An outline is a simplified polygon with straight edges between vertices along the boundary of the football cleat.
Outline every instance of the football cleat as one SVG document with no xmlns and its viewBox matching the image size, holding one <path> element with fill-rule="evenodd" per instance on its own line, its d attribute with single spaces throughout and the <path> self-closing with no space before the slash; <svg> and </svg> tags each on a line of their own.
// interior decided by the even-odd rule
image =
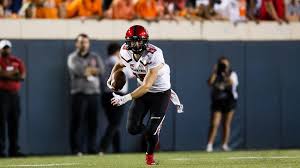
<svg viewBox="0 0 300 168">
<path fill-rule="evenodd" d="M 156 163 L 154 159 L 154 155 L 152 154 L 150 154 L 146 153 L 146 164 L 149 165 L 158 165 L 158 163 Z"/>
</svg>

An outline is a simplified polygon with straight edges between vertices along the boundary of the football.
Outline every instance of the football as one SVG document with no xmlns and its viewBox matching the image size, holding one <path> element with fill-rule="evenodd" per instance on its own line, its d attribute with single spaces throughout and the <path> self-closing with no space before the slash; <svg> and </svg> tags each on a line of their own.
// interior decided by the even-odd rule
<svg viewBox="0 0 300 168">
<path fill-rule="evenodd" d="M 111 84 L 115 89 L 117 91 L 121 90 L 125 84 L 126 82 L 126 77 L 125 73 L 121 70 L 119 70 L 115 72 L 112 75 L 112 79 Z"/>
</svg>

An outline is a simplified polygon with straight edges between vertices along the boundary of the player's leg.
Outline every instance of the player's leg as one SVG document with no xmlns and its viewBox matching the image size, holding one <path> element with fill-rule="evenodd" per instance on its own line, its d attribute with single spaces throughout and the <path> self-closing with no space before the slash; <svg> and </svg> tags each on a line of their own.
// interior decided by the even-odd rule
<svg viewBox="0 0 300 168">
<path fill-rule="evenodd" d="M 144 100 L 145 96 L 145 95 L 141 97 L 133 100 L 130 107 L 127 120 L 127 129 L 130 134 L 134 135 L 142 133 L 145 129 L 145 125 L 143 124 L 143 120 L 149 109 L 149 106 L 147 106 Z"/>
<path fill-rule="evenodd" d="M 150 118 L 148 122 L 147 128 L 145 132 L 145 133 L 147 144 L 146 163 L 149 165 L 156 164 L 154 160 L 154 156 L 153 155 L 154 151 L 159 139 L 159 135 L 163 122 L 165 118 L 165 114 L 170 100 L 170 96 L 171 92 L 170 90 L 166 90 L 168 91 L 157 93 L 149 93 L 148 97 L 147 98 L 147 103 L 150 102 Z"/>
<path fill-rule="evenodd" d="M 87 96 L 88 100 L 87 116 L 88 122 L 87 120 L 88 130 L 88 152 L 89 154 L 93 154 L 97 153 L 96 137 L 97 133 L 98 123 L 98 115 L 100 107 L 99 106 L 100 99 L 98 94 L 93 94 L 95 95 L 89 95 Z"/>
<path fill-rule="evenodd" d="M 222 115 L 221 111 L 217 110 L 213 110 L 211 117 L 209 132 L 208 142 L 206 150 L 208 152 L 212 152 L 213 150 L 213 146 L 217 133 L 218 128 L 220 124 L 222 117 Z"/>
</svg>

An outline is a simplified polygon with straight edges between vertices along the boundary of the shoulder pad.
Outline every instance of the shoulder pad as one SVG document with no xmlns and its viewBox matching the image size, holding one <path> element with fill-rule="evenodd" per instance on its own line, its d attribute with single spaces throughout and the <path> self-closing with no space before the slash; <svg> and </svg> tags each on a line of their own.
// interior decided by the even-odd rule
<svg viewBox="0 0 300 168">
<path fill-rule="evenodd" d="M 158 50 L 156 48 L 151 45 L 148 45 L 146 49 L 148 53 L 149 52 L 152 53 L 152 54 L 156 52 Z"/>
<path fill-rule="evenodd" d="M 122 49 L 124 50 L 128 50 L 127 45 L 123 45 Z"/>
</svg>

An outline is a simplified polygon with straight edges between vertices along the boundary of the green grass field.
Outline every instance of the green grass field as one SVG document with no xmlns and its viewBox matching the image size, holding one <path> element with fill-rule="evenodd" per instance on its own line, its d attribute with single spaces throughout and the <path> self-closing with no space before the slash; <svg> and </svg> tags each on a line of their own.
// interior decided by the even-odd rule
<svg viewBox="0 0 300 168">
<path fill-rule="evenodd" d="M 300 168 L 300 150 L 271 150 L 269 151 L 248 151 L 222 152 L 207 153 L 205 152 L 161 152 L 156 154 L 156 159 L 160 164 L 153 167 L 170 168 Z M 69 156 L 63 157 L 64 156 L 52 157 L 31 157 L 11 159 L 0 159 L 0 168 L 8 167 L 29 167 L 36 168 L 34 167 L 67 168 L 71 167 L 74 168 L 126 168 L 149 167 L 144 164 L 144 154 L 140 153 L 136 154 L 107 154 L 103 156 L 96 156 L 94 155 L 77 157 L 73 156 Z"/>
</svg>

